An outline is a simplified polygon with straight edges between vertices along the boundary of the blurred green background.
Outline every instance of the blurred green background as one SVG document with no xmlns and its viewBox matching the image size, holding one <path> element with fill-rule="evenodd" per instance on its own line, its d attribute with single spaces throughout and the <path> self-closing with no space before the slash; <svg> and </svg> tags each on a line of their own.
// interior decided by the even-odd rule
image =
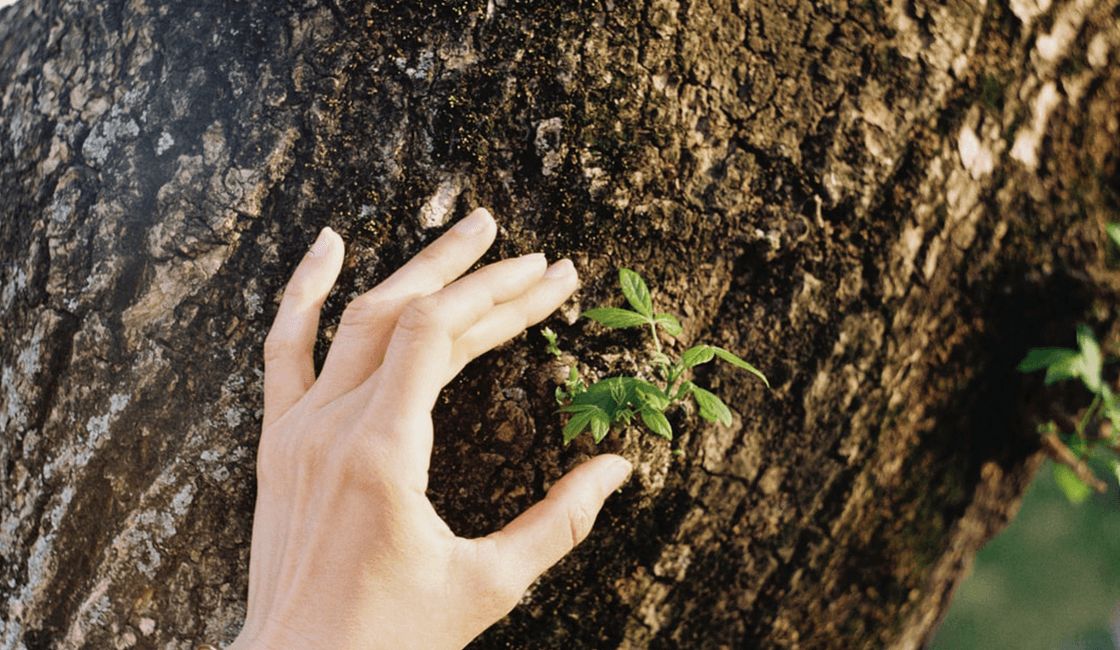
<svg viewBox="0 0 1120 650">
<path fill-rule="evenodd" d="M 1120 631 L 1120 494 L 1115 476 L 1107 476 L 1103 467 L 1094 467 L 1098 476 L 1109 479 L 1109 491 L 1072 506 L 1055 482 L 1050 461 L 1046 461 L 1028 491 L 1018 514 L 1004 532 L 991 541 L 977 556 L 971 576 L 960 586 L 948 613 L 928 650 L 1120 650 L 1120 643 L 1113 641 L 1114 630 Z"/>
</svg>

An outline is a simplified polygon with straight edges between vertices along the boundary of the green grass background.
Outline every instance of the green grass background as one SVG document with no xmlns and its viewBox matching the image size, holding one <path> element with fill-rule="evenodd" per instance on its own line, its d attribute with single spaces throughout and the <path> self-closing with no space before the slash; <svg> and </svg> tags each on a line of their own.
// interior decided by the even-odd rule
<svg viewBox="0 0 1120 650">
<path fill-rule="evenodd" d="M 1118 650 L 1109 631 L 1120 626 L 1120 495 L 1115 476 L 1109 476 L 1109 493 L 1095 496 L 1078 505 L 1070 504 L 1055 482 L 1049 460 L 1030 487 L 1019 513 L 1006 530 L 979 552 L 970 577 L 959 588 L 948 613 L 928 650 Z M 1095 472 L 1104 479 L 1106 475 L 1102 465 Z"/>
</svg>

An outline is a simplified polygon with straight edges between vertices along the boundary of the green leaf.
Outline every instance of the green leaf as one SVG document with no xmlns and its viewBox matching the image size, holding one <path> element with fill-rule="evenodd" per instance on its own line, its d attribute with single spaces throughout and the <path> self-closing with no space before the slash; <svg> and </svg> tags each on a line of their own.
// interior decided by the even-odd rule
<svg viewBox="0 0 1120 650">
<path fill-rule="evenodd" d="M 1109 237 L 1118 245 L 1120 245 L 1120 223 L 1110 223 L 1106 225 L 1106 232 Z"/>
<path fill-rule="evenodd" d="M 1084 363 L 1081 354 L 1073 351 L 1069 351 L 1071 354 L 1063 356 L 1049 365 L 1044 380 L 1045 385 L 1051 385 L 1057 382 L 1083 377 L 1084 369 Z"/>
<path fill-rule="evenodd" d="M 1099 395 L 1101 399 L 1101 405 L 1096 417 L 1108 419 L 1111 424 L 1111 431 L 1108 437 L 1102 438 L 1110 445 L 1116 445 L 1120 440 L 1120 408 L 1120 404 L 1107 382 L 1101 382 Z"/>
<path fill-rule="evenodd" d="M 1074 434 L 1067 437 L 1065 436 L 1062 437 L 1063 441 L 1067 446 L 1072 454 L 1079 459 L 1083 459 L 1090 451 L 1090 443 L 1081 435 Z"/>
<path fill-rule="evenodd" d="M 1077 339 L 1083 361 L 1082 370 L 1082 379 L 1087 388 L 1094 393 L 1099 393 L 1101 385 L 1101 375 L 1103 362 L 1100 348 L 1092 331 L 1089 327 L 1082 325 L 1077 328 Z"/>
<path fill-rule="evenodd" d="M 608 415 L 599 409 L 594 409 L 590 424 L 593 440 L 596 444 L 602 441 L 610 431 L 611 420 Z"/>
<path fill-rule="evenodd" d="M 1069 357 L 1078 355 L 1077 351 L 1064 348 L 1033 348 L 1028 351 L 1027 355 L 1020 363 L 1017 367 L 1017 370 L 1024 373 L 1033 372 L 1050 366 Z"/>
<path fill-rule="evenodd" d="M 557 340 L 557 336 L 555 332 L 549 328 L 546 327 L 541 330 L 541 334 L 545 337 L 548 343 L 547 352 L 557 357 L 561 357 L 561 352 L 558 347 Z"/>
<path fill-rule="evenodd" d="M 1114 474 L 1117 478 L 1118 481 L 1120 481 L 1120 461 L 1114 458 L 1110 458 L 1106 461 L 1109 468 Z"/>
<path fill-rule="evenodd" d="M 563 440 L 566 445 L 577 437 L 590 423 L 595 416 L 595 411 L 594 407 L 575 408 L 574 405 L 562 408 L 559 410 L 573 412 L 573 414 L 562 430 Z"/>
<path fill-rule="evenodd" d="M 769 383 L 764 374 L 752 365 L 730 352 L 724 349 L 718 347 L 712 346 L 714 354 L 724 360 L 740 368 L 747 370 L 761 379 L 767 387 L 770 387 Z"/>
<path fill-rule="evenodd" d="M 661 411 L 665 410 L 671 404 L 671 400 L 667 394 L 657 386 L 646 381 L 634 378 L 623 378 L 627 380 L 628 388 L 636 399 L 644 404 Z"/>
<path fill-rule="evenodd" d="M 641 417 L 646 426 L 655 433 L 672 441 L 672 428 L 666 417 L 659 411 L 648 407 L 642 408 L 639 412 Z"/>
<path fill-rule="evenodd" d="M 573 406 L 586 405 L 591 405 L 601 409 L 615 420 L 615 412 L 626 405 L 617 402 L 615 395 L 620 384 L 620 378 L 616 377 L 601 380 L 592 384 L 584 391 L 573 398 Z"/>
<path fill-rule="evenodd" d="M 1087 485 L 1070 469 L 1067 466 L 1055 463 L 1053 466 L 1053 472 L 1055 480 L 1066 496 L 1071 503 L 1078 504 L 1082 502 L 1089 497 L 1093 490 Z"/>
<path fill-rule="evenodd" d="M 719 397 L 707 390 L 693 386 L 692 391 L 693 395 L 699 407 L 701 416 L 710 421 L 722 423 L 725 426 L 730 426 L 732 422 L 732 415 L 730 409 Z"/>
<path fill-rule="evenodd" d="M 1112 425 L 1112 433 L 1108 440 L 1109 444 L 1115 446 L 1120 443 L 1120 406 L 1112 402 L 1104 404 L 1103 410 L 1105 415 Z"/>
<path fill-rule="evenodd" d="M 583 313 L 582 316 L 589 318 L 606 326 L 614 328 L 625 328 L 646 325 L 652 322 L 650 318 L 638 313 L 620 308 L 606 307 L 592 309 Z"/>
<path fill-rule="evenodd" d="M 673 315 L 666 313 L 659 313 L 654 316 L 654 321 L 658 324 L 669 334 L 675 337 L 681 335 L 683 329 L 678 319 Z"/>
<path fill-rule="evenodd" d="M 682 366 L 686 368 L 690 368 L 710 361 L 714 358 L 715 352 L 713 347 L 708 345 L 697 345 L 685 351 L 681 356 L 680 361 Z"/>
<path fill-rule="evenodd" d="M 636 272 L 623 268 L 619 268 L 619 281 L 624 295 L 635 311 L 648 318 L 653 316 L 652 298 L 645 282 Z"/>
</svg>

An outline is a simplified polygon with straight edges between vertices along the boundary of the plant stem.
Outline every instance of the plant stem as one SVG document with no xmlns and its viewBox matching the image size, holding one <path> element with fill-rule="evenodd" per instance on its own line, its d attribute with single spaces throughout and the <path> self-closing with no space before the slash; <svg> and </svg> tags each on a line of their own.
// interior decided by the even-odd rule
<svg viewBox="0 0 1120 650">
<path fill-rule="evenodd" d="M 1077 426 L 1077 434 L 1082 437 L 1084 437 L 1084 430 L 1094 413 L 1094 412 L 1101 403 L 1101 399 L 1100 394 L 1096 395 Z"/>
<path fill-rule="evenodd" d="M 657 334 L 656 323 L 651 322 L 650 325 L 651 329 L 651 333 L 656 350 L 656 352 L 660 354 L 662 351 L 660 343 Z"/>
</svg>

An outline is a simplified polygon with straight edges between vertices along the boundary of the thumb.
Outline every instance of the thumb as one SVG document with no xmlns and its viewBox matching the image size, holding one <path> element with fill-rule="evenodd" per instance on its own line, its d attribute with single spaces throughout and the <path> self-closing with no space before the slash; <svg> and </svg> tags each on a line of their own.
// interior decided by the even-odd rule
<svg viewBox="0 0 1120 650">
<path fill-rule="evenodd" d="M 512 573 L 510 579 L 527 587 L 542 573 L 557 562 L 588 536 L 596 517 L 608 496 L 620 487 L 629 476 L 633 466 L 628 461 L 618 455 L 602 454 L 584 463 L 567 474 L 550 489 L 545 499 L 537 503 L 502 529 L 488 537 L 503 569 Z"/>
</svg>

